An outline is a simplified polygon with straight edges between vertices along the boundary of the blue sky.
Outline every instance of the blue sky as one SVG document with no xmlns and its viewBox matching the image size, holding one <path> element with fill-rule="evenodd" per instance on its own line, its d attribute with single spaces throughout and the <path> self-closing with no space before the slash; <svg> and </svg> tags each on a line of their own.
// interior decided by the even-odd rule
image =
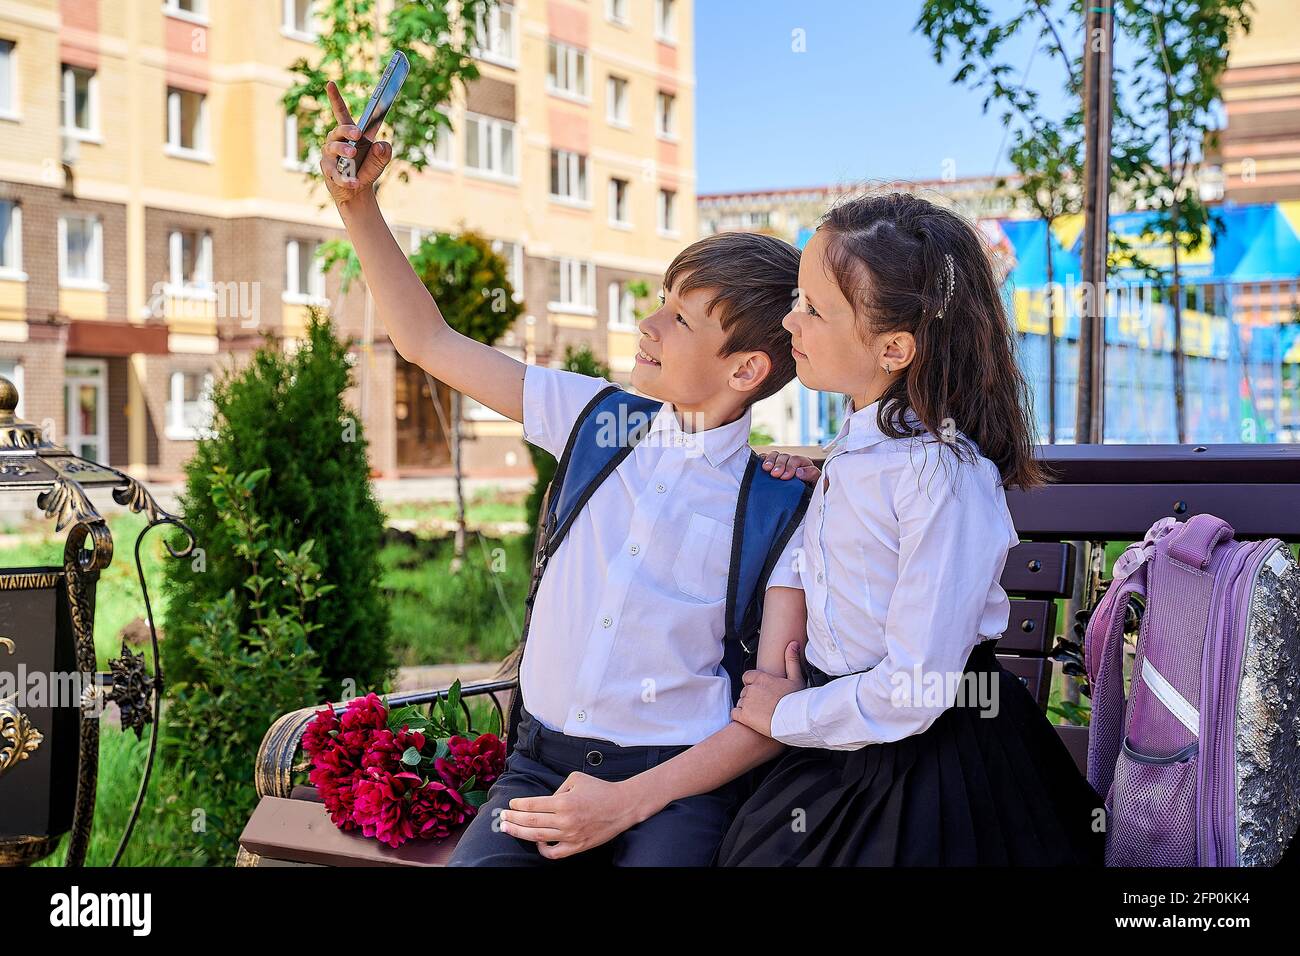
<svg viewBox="0 0 1300 956">
<path fill-rule="evenodd" d="M 981 113 L 982 94 L 949 84 L 955 65 L 935 63 L 925 38 L 913 30 L 920 0 L 695 0 L 697 191 L 791 187 L 873 179 L 940 179 L 949 160 L 957 177 L 1007 171 L 1000 117 Z M 1026 42 L 1009 59 L 1020 72 L 1029 63 L 1028 86 L 1039 90 L 1046 103 L 1064 103 L 1057 66 L 1043 51 L 1033 56 Z M 792 31 L 805 30 L 806 52 L 792 52 Z"/>
</svg>

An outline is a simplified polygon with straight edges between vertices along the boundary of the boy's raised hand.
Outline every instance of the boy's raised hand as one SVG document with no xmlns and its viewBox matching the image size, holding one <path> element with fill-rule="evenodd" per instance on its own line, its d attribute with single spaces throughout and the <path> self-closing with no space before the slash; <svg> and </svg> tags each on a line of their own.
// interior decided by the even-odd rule
<svg viewBox="0 0 1300 956">
<path fill-rule="evenodd" d="M 322 151 L 320 163 L 328 191 L 335 202 L 340 205 L 371 189 L 391 158 L 391 144 L 386 141 L 374 142 L 355 178 L 346 177 L 338 171 L 337 161 L 340 156 L 354 157 L 357 150 L 344 141 L 359 141 L 361 135 L 337 86 L 333 81 L 327 81 L 326 90 L 337 125 L 330 131 Z"/>
<path fill-rule="evenodd" d="M 796 477 L 808 482 L 815 482 L 821 473 L 815 464 L 809 459 L 803 456 L 774 452 L 768 452 L 763 455 L 763 468 L 774 477 L 785 479 Z"/>
</svg>

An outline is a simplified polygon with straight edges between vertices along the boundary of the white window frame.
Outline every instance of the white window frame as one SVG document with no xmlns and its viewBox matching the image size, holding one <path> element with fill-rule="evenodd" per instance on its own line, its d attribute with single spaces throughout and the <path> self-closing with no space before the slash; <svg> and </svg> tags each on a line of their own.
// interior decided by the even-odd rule
<svg viewBox="0 0 1300 956">
<path fill-rule="evenodd" d="M 329 301 L 325 293 L 325 274 L 319 258 L 314 254 L 319 241 L 310 239 L 288 238 L 285 242 L 285 285 L 282 295 L 282 300 L 289 304 L 328 306 Z M 300 259 L 305 247 L 311 255 L 312 263 L 308 278 L 309 289 L 305 290 L 292 288 L 298 284 Z"/>
<path fill-rule="evenodd" d="M 307 21 L 309 29 L 305 30 L 299 29 L 295 22 L 296 5 L 294 0 L 282 0 L 281 9 L 281 34 L 290 39 L 308 43 L 314 43 L 317 35 L 315 27 L 315 0 L 309 0 Z"/>
<path fill-rule="evenodd" d="M 210 232 L 200 230 L 174 229 L 168 233 L 169 253 L 169 268 L 168 295 L 190 298 L 216 298 L 213 280 L 212 249 L 212 237 Z M 192 282 L 187 281 L 183 274 L 183 235 L 187 232 L 193 233 L 199 242 L 196 257 L 196 279 Z"/>
<path fill-rule="evenodd" d="M 467 112 L 465 126 L 465 173 L 478 177 L 512 183 L 519 182 L 519 142 L 518 129 L 516 123 L 485 115 Z M 471 128 L 486 130 L 487 136 L 489 157 L 496 168 L 487 168 L 471 165 L 468 155 L 470 136 L 479 134 L 471 132 Z M 511 147 L 509 152 L 513 169 L 511 173 L 502 172 L 506 152 L 502 146 L 503 132 L 508 128 L 510 132 Z"/>
<path fill-rule="evenodd" d="M 572 151 L 552 148 L 550 152 L 552 164 L 558 167 L 558 183 L 553 182 L 549 184 L 551 200 L 568 205 L 590 208 L 590 188 L 589 161 L 586 155 Z"/>
<path fill-rule="evenodd" d="M 0 247 L 0 279 L 15 281 L 26 281 L 28 277 L 22 267 L 22 205 L 13 200 L 0 200 L 0 204 L 7 204 L 11 207 L 10 216 L 10 233 L 5 238 L 4 244 L 7 248 Z"/>
<path fill-rule="evenodd" d="M 608 216 L 608 224 L 613 227 L 630 231 L 633 225 L 630 216 L 630 193 L 631 181 L 617 177 L 610 177 L 607 190 Z M 623 216 L 618 216 L 618 183 L 623 183 Z"/>
<path fill-rule="evenodd" d="M 552 95 L 582 103 L 590 103 L 590 58 L 587 50 L 555 39 L 549 39 L 548 44 L 546 91 Z M 551 69 L 552 54 L 555 62 L 555 73 Z M 578 69 L 581 64 L 580 80 Z"/>
<path fill-rule="evenodd" d="M 629 0 L 605 0 L 605 14 L 607 22 L 623 27 L 631 26 Z M 617 12 L 621 6 L 623 13 Z"/>
<path fill-rule="evenodd" d="M 106 359 L 97 359 L 70 358 L 65 360 L 64 372 L 65 416 L 65 426 L 69 417 L 66 398 L 72 396 L 72 391 L 69 386 L 83 380 L 95 380 L 101 389 L 96 418 L 96 440 L 98 449 L 93 460 L 103 464 L 110 464 L 107 459 L 110 438 L 108 428 L 108 372 Z M 80 454 L 80 450 L 73 445 L 71 435 L 65 434 L 62 439 L 75 454 Z"/>
<path fill-rule="evenodd" d="M 0 46 L 7 47 L 7 53 L 3 61 L 0 65 L 0 69 L 7 70 L 7 83 L 10 94 L 10 103 L 6 104 L 0 103 L 0 120 L 21 121 L 21 113 L 19 106 L 21 101 L 20 80 L 20 73 L 17 62 L 17 42 L 7 37 L 0 37 Z"/>
<path fill-rule="evenodd" d="M 173 370 L 169 377 L 169 393 L 165 408 L 166 424 L 164 433 L 166 438 L 173 440 L 198 440 L 210 431 L 213 409 L 211 394 L 214 380 L 212 372 L 198 372 L 190 370 Z M 188 375 L 203 375 L 203 388 L 198 399 L 194 403 L 204 411 L 207 424 L 200 426 L 188 425 L 185 420 L 184 377 Z"/>
<path fill-rule="evenodd" d="M 57 228 L 57 242 L 59 285 L 63 288 L 105 291 L 109 288 L 103 280 L 103 228 L 102 219 L 92 214 L 70 213 L 59 216 Z M 92 267 L 92 275 L 88 278 L 68 276 L 67 241 L 68 237 L 67 230 L 68 222 L 73 219 L 89 221 L 93 224 L 91 242 L 88 252 Z"/>
<path fill-rule="evenodd" d="M 677 191 L 659 187 L 657 195 L 657 228 L 659 235 L 668 238 L 675 238 L 680 234 L 676 225 L 677 205 Z"/>
<path fill-rule="evenodd" d="M 559 256 L 550 260 L 552 264 L 558 265 L 559 279 L 558 299 L 548 302 L 548 311 L 591 316 L 596 315 L 595 298 L 595 267 L 591 261 Z M 585 299 L 575 299 L 572 293 L 580 289 Z M 548 285 L 550 279 L 548 268 Z"/>
<path fill-rule="evenodd" d="M 661 139 L 677 142 L 676 123 L 677 102 L 675 94 L 659 89 L 656 93 L 656 135 Z"/>
<path fill-rule="evenodd" d="M 439 130 L 439 135 L 436 145 L 427 149 L 428 164 L 431 168 L 447 170 L 455 169 L 455 154 L 456 138 L 453 125 L 449 125 Z M 446 109 L 438 107 L 438 111 L 450 119 L 450 114 Z M 445 151 L 446 156 L 439 156 L 437 151 Z"/>
<path fill-rule="evenodd" d="M 518 61 L 518 18 L 513 4 L 499 2 L 492 5 L 488 12 L 488 20 L 484 22 L 481 8 L 477 14 L 475 42 L 471 46 L 471 53 L 475 58 L 514 70 Z M 480 46 L 480 41 L 486 41 L 486 45 Z M 502 23 L 508 24 L 503 30 Z M 502 49 L 508 45 L 509 49 Z"/>
<path fill-rule="evenodd" d="M 514 249 L 509 256 L 509 277 L 514 290 L 513 299 L 518 302 L 523 301 L 524 297 L 524 248 L 522 242 L 515 240 L 492 239 L 491 248 L 499 255 L 504 255 L 504 245 L 509 242 Z"/>
<path fill-rule="evenodd" d="M 195 0 L 196 11 L 183 10 L 179 5 L 179 0 L 164 0 L 162 10 L 168 16 L 205 26 L 209 24 L 208 9 L 208 0 Z"/>
<path fill-rule="evenodd" d="M 15 416 L 21 419 L 25 417 L 24 399 L 25 389 L 25 372 L 22 360 L 17 358 L 0 358 L 0 363 L 12 363 L 13 367 L 12 374 L 5 374 L 4 370 L 0 368 L 0 374 L 9 379 L 16 386 L 18 393 L 18 403 L 14 410 Z"/>
<path fill-rule="evenodd" d="M 631 129 L 630 112 L 630 80 L 626 77 L 619 75 L 611 74 L 607 76 L 606 89 L 606 119 L 609 124 L 624 129 Z M 622 97 L 618 96 L 617 91 L 621 83 Z"/>
<path fill-rule="evenodd" d="M 283 166 L 288 170 L 300 172 L 309 172 L 318 165 L 320 159 L 319 150 L 315 147 L 310 147 L 307 160 L 297 160 L 298 135 L 297 118 L 295 114 L 286 112 L 283 127 L 284 135 L 283 154 Z"/>
<path fill-rule="evenodd" d="M 608 299 L 609 313 L 608 326 L 612 329 L 631 331 L 637 331 L 637 320 L 635 314 L 635 298 L 627 287 L 628 283 L 624 281 L 611 281 L 608 286 Z"/>
<path fill-rule="evenodd" d="M 209 150 L 209 119 L 207 94 L 175 87 L 168 87 L 166 98 L 167 141 L 164 148 L 165 153 L 171 157 L 210 163 L 214 160 Z M 187 93 L 199 97 L 198 120 L 194 147 L 184 147 L 180 143 L 181 96 Z"/>
<path fill-rule="evenodd" d="M 70 64 L 63 63 L 61 70 L 61 88 L 60 133 L 67 138 L 90 142 L 101 142 L 98 71 Z M 74 75 L 79 72 L 87 75 L 87 104 L 90 126 L 86 129 L 72 125 L 75 115 L 75 84 Z"/>
<path fill-rule="evenodd" d="M 654 29 L 656 40 L 663 43 L 676 44 L 676 5 L 674 0 L 654 0 Z"/>
</svg>

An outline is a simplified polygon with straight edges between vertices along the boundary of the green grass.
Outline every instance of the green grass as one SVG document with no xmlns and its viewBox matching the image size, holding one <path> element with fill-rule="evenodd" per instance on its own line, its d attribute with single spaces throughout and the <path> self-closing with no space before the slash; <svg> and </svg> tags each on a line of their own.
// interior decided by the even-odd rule
<svg viewBox="0 0 1300 956">
<path fill-rule="evenodd" d="M 106 661 L 120 655 L 120 630 L 137 617 L 146 621 L 145 606 L 136 571 L 134 556 L 135 540 L 147 523 L 143 515 L 123 513 L 110 516 L 107 520 L 114 544 L 114 555 L 108 567 L 102 571 L 97 586 L 94 637 L 100 669 L 106 669 Z M 21 533 L 42 535 L 41 540 L 24 542 L 0 549 L 0 567 L 61 566 L 67 530 L 56 534 L 53 521 L 27 524 L 17 530 Z M 158 628 L 162 632 L 167 603 L 162 593 L 162 566 L 164 561 L 176 560 L 168 555 L 162 542 L 173 531 L 169 526 L 151 531 L 141 547 L 142 561 Z"/>
<path fill-rule="evenodd" d="M 509 495 L 489 488 L 479 491 L 466 501 L 467 522 L 470 527 L 503 522 L 526 522 L 525 494 Z M 455 502 L 428 501 L 387 502 L 381 506 L 390 520 L 412 520 L 425 522 L 433 520 L 455 520 Z"/>
<path fill-rule="evenodd" d="M 101 732 L 98 788 L 94 819 L 86 860 L 87 866 L 109 866 L 119 843 L 138 791 L 149 742 L 147 729 L 143 740 L 137 741 L 133 732 L 123 732 L 106 723 Z M 172 779 L 157 760 L 140 816 L 120 866 L 192 866 L 201 862 L 193 852 L 192 826 L 202 825 L 202 818 L 193 813 L 194 800 L 185 799 L 186 786 Z M 36 866 L 62 866 L 68 839 L 65 835 L 55 852 Z"/>
<path fill-rule="evenodd" d="M 465 561 L 459 573 L 451 574 L 452 540 L 450 536 L 392 541 L 381 550 L 383 569 L 381 583 L 391 606 L 392 649 L 400 666 L 502 660 L 517 644 L 529 576 L 530 558 L 522 535 L 496 539 L 469 534 Z"/>
</svg>

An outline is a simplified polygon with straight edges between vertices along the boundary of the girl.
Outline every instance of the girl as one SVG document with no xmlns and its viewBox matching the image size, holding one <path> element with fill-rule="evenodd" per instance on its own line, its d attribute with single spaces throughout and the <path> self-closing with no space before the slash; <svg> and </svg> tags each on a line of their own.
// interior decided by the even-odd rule
<svg viewBox="0 0 1300 956">
<path fill-rule="evenodd" d="M 733 719 L 791 746 L 737 816 L 718 853 L 721 865 L 928 865 L 1101 863 L 1104 834 L 1100 801 L 1019 679 L 1001 670 L 992 648 L 1009 621 L 1009 602 L 998 582 L 1009 550 L 1018 540 L 1005 501 L 1004 486 L 1033 487 L 1045 478 L 1034 456 L 1027 387 L 1013 356 L 1013 338 L 986 246 L 961 217 L 920 198 L 897 193 L 860 198 L 831 209 L 802 254 L 797 304 L 786 318 L 800 379 L 807 387 L 848 394 L 851 412 L 831 444 L 808 511 L 799 571 L 808 602 L 807 683 L 750 671 Z"/>
</svg>

